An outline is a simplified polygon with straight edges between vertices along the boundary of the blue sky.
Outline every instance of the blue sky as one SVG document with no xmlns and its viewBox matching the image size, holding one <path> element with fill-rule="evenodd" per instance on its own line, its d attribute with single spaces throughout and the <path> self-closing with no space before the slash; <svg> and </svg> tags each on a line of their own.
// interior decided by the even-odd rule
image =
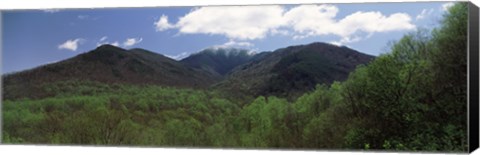
<svg viewBox="0 0 480 155">
<path fill-rule="evenodd" d="M 421 28 L 430 29 L 437 26 L 446 8 L 452 4 L 447 2 L 417 2 L 415 3 L 375 3 L 353 4 L 297 5 L 235 6 L 207 7 L 179 7 L 133 8 L 37 10 L 15 10 L 2 12 L 2 73 L 15 72 L 66 59 L 93 49 L 102 44 L 112 44 L 126 49 L 135 48 L 144 48 L 176 59 L 180 59 L 188 55 L 209 47 L 231 47 L 244 48 L 260 52 L 273 50 L 291 45 L 306 44 L 313 42 L 324 42 L 346 46 L 367 54 L 376 55 L 387 52 L 388 43 L 399 39 L 405 34 Z"/>
</svg>

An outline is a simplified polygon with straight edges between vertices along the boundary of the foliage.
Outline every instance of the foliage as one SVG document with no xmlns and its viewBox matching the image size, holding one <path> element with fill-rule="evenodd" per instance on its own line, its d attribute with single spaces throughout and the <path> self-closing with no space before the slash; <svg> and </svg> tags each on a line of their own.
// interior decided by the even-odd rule
<svg viewBox="0 0 480 155">
<path fill-rule="evenodd" d="M 318 84 L 313 90 L 303 94 L 293 101 L 273 96 L 248 96 L 245 100 L 231 97 L 243 95 L 230 92 L 229 96 L 218 90 L 201 90 L 182 88 L 162 87 L 154 85 L 139 85 L 117 84 L 75 80 L 51 82 L 40 86 L 46 95 L 39 98 L 22 98 L 4 99 L 2 115 L 3 121 L 3 143 L 118 145 L 212 147 L 339 149 L 445 151 L 466 151 L 468 146 L 467 142 L 466 101 L 466 26 L 467 14 L 466 3 L 456 3 L 445 16 L 441 26 L 430 33 L 425 30 L 410 33 L 391 46 L 391 52 L 378 57 L 369 64 L 358 66 L 344 82 L 334 82 L 330 85 Z"/>
</svg>

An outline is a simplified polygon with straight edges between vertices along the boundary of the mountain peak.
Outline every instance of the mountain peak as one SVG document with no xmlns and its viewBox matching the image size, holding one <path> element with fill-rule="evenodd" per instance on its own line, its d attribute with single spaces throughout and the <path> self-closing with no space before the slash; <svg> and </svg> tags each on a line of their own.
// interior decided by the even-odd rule
<svg viewBox="0 0 480 155">
<path fill-rule="evenodd" d="M 125 49 L 112 45 L 108 44 L 104 44 L 99 46 L 94 50 L 120 50 L 125 51 Z"/>
<path fill-rule="evenodd" d="M 357 65 L 366 64 L 375 57 L 364 54 L 352 49 L 321 42 L 315 42 L 310 44 L 290 46 L 278 49 L 259 58 L 233 70 L 226 78 L 224 82 L 217 86 L 230 90 L 244 92 L 256 96 L 261 95 L 266 96 L 271 95 L 295 98 L 307 91 L 314 89 L 316 84 L 330 84 L 335 81 L 342 81 L 346 79 L 351 71 L 355 69 Z"/>
<path fill-rule="evenodd" d="M 102 45 L 90 51 L 65 60 L 50 64 L 37 67 L 33 69 L 12 74 L 3 78 L 7 86 L 8 84 L 7 92 L 12 92 L 18 87 L 28 90 L 33 90 L 20 94 L 8 94 L 3 97 L 10 99 L 22 96 L 26 96 L 30 98 L 38 98 L 47 97 L 50 95 L 38 90 L 34 91 L 38 86 L 45 83 L 76 80 L 85 81 L 94 81 L 104 83 L 117 83 L 145 85 L 149 84 L 176 87 L 199 88 L 205 88 L 216 82 L 216 79 L 211 77 L 208 73 L 198 70 L 192 68 L 174 60 L 156 53 L 141 49 L 135 49 L 127 50 L 111 45 Z"/>
<path fill-rule="evenodd" d="M 351 49 L 346 46 L 342 45 L 338 45 L 329 43 L 321 42 L 314 42 L 312 43 L 308 44 L 305 46 L 310 46 L 319 47 L 323 46 L 323 47 L 338 48 L 346 48 Z"/>
<path fill-rule="evenodd" d="M 214 46 L 205 49 L 195 54 L 207 53 L 210 54 L 219 54 L 227 56 L 245 55 L 249 55 L 252 56 L 256 54 L 257 53 L 251 50 L 239 48 L 230 47 Z"/>
<path fill-rule="evenodd" d="M 205 70 L 215 75 L 224 76 L 234 68 L 249 61 L 256 54 L 251 51 L 246 49 L 242 49 L 229 47 L 210 47 L 191 55 L 184 59 L 180 61 L 186 64 L 191 67 L 200 69 Z"/>
</svg>

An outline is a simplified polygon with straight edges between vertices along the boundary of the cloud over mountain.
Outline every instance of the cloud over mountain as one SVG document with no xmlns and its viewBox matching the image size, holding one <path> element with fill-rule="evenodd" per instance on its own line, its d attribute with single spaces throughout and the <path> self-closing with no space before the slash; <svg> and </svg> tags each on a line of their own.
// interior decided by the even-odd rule
<svg viewBox="0 0 480 155">
<path fill-rule="evenodd" d="M 63 43 L 59 45 L 58 44 L 58 49 L 62 50 L 63 49 L 72 51 L 76 51 L 78 48 L 79 44 L 80 44 L 85 40 L 81 38 L 76 38 L 78 39 L 74 39 L 68 40 Z"/>
<path fill-rule="evenodd" d="M 103 45 L 107 44 L 115 46 L 120 47 L 120 46 L 124 48 L 130 47 L 143 41 L 143 38 L 126 38 L 126 39 L 121 45 L 119 41 L 110 42 L 106 40 L 109 38 L 106 36 L 102 36 L 104 37 L 100 38 L 98 42 L 96 43 L 97 47 Z"/>
<path fill-rule="evenodd" d="M 129 47 L 139 43 L 144 39 L 142 38 L 128 38 L 124 41 L 123 46 L 124 47 Z"/>
<path fill-rule="evenodd" d="M 337 18 L 339 8 L 333 5 L 301 5 L 290 8 L 271 5 L 273 6 L 242 6 L 200 7 L 192 10 L 184 16 L 179 17 L 178 23 L 170 23 L 167 16 L 163 15 L 154 24 L 157 31 L 163 31 L 169 29 L 177 29 L 180 34 L 199 34 L 222 35 L 232 40 L 251 40 L 262 39 L 269 35 L 290 35 L 295 38 L 301 38 L 313 36 L 333 35 L 339 37 L 346 43 L 346 40 L 355 41 L 358 33 L 365 33 L 369 35 L 373 33 L 415 29 L 417 27 L 412 23 L 412 19 L 407 13 L 395 13 L 388 15 L 383 14 L 377 11 L 367 11 L 369 12 L 358 11 L 348 15 L 343 18 Z"/>
</svg>

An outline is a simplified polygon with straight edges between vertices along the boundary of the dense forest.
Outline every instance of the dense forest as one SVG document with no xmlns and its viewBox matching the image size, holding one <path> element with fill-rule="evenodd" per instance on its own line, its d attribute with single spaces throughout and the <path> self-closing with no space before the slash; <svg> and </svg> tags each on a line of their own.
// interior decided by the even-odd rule
<svg viewBox="0 0 480 155">
<path fill-rule="evenodd" d="M 2 142 L 16 144 L 50 144 L 151 146 L 249 148 L 327 149 L 401 150 L 406 151 L 447 151 L 464 152 L 468 150 L 467 135 L 467 29 L 468 10 L 467 3 L 456 3 L 444 16 L 439 27 L 431 31 L 421 30 L 408 34 L 391 45 L 390 52 L 377 57 L 368 64 L 360 65 L 343 81 L 337 81 L 330 84 L 318 84 L 315 88 L 292 100 L 282 96 L 264 95 L 236 98 L 234 93 L 213 88 L 206 89 L 180 88 L 167 86 L 108 83 L 86 80 L 67 80 L 46 83 L 40 86 L 49 96 L 37 98 L 4 98 L 2 104 Z"/>
</svg>

